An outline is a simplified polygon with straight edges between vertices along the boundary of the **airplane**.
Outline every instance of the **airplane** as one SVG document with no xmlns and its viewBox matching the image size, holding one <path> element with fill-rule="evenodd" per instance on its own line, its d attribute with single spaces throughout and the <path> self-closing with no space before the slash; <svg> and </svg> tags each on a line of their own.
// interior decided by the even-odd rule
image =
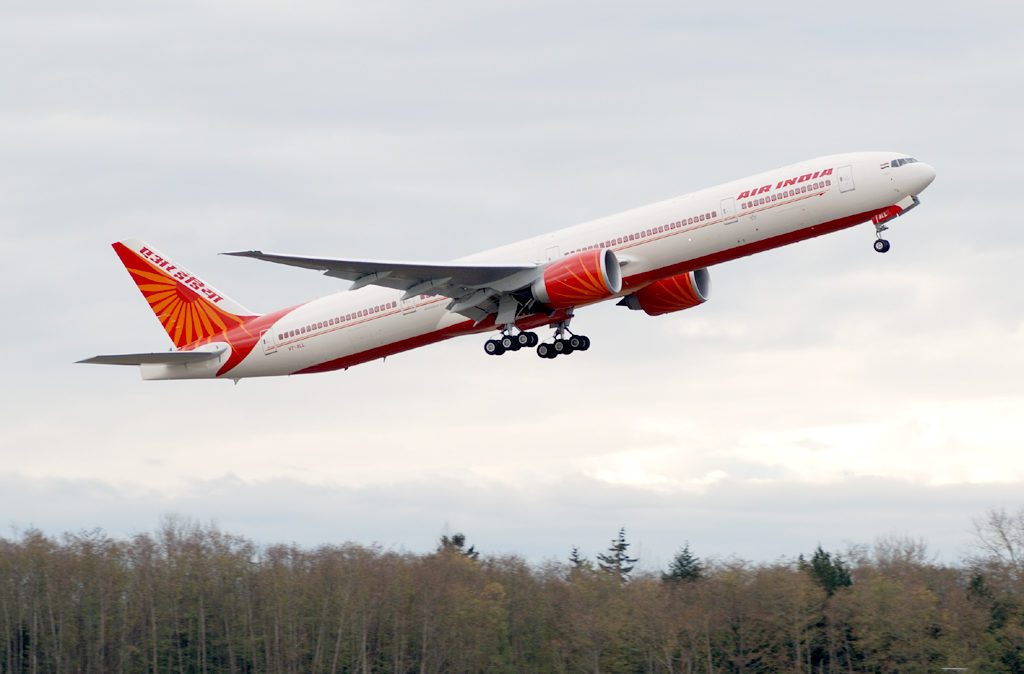
<svg viewBox="0 0 1024 674">
<path fill-rule="evenodd" d="M 920 205 L 919 194 L 934 181 L 935 169 L 903 153 L 861 152 L 820 157 L 634 209 L 447 262 L 395 262 L 272 254 L 254 250 L 224 254 L 319 271 L 330 277 L 351 282 L 347 290 L 305 303 L 264 314 L 252 312 L 141 240 L 126 240 L 111 244 L 175 346 L 174 351 L 95 356 L 79 363 L 138 365 L 144 380 L 231 379 L 325 372 L 342 369 L 462 335 L 497 332 L 483 344 L 485 353 L 496 356 L 532 347 L 545 360 L 589 350 L 591 339 L 568 329 L 579 308 L 607 300 L 654 317 L 693 308 L 710 299 L 710 266 L 869 222 L 875 229 L 874 251 L 885 254 L 891 246 L 882 236 L 891 221 Z M 535 329 L 553 327 L 552 339 L 543 342 Z"/>
</svg>

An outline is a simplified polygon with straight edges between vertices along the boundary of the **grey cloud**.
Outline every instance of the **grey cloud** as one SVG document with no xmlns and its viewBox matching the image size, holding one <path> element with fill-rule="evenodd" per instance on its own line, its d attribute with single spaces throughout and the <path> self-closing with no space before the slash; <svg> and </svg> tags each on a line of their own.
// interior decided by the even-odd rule
<svg viewBox="0 0 1024 674">
<path fill-rule="evenodd" d="M 642 549 L 645 568 L 661 567 L 686 540 L 700 556 L 737 556 L 762 562 L 809 552 L 819 543 L 828 549 L 839 550 L 852 543 L 870 543 L 883 534 L 922 536 L 943 559 L 957 560 L 973 545 L 971 521 L 988 509 L 1014 503 L 1017 496 L 1014 485 L 963 485 L 927 488 L 892 480 L 862 479 L 835 485 L 726 481 L 703 493 L 657 493 L 585 480 L 563 481 L 546 488 L 510 488 L 503 484 L 438 480 L 349 488 L 280 480 L 249 482 L 230 476 L 190 484 L 182 494 L 171 496 L 89 480 L 32 480 L 9 474 L 0 480 L 0 508 L 13 528 L 36 526 L 50 533 L 92 527 L 101 522 L 112 535 L 122 536 L 154 528 L 163 514 L 173 513 L 216 523 L 222 528 L 266 542 L 294 541 L 304 545 L 348 541 L 428 552 L 444 531 L 463 531 L 485 553 L 518 553 L 534 561 L 564 557 L 574 543 L 591 556 L 604 549 L 619 526 L 626 526 L 634 545 Z"/>
</svg>

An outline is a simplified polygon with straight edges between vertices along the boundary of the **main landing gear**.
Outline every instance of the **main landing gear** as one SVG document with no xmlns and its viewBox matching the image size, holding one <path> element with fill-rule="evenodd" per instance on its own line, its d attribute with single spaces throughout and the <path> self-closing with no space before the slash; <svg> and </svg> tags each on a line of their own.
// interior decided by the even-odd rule
<svg viewBox="0 0 1024 674">
<path fill-rule="evenodd" d="M 531 348 L 537 345 L 539 341 L 539 337 L 536 333 L 530 332 L 523 332 L 513 335 L 510 329 L 506 329 L 500 338 L 492 339 L 486 341 L 484 346 L 485 352 L 489 355 L 501 355 L 508 351 L 517 351 L 522 348 Z"/>
<path fill-rule="evenodd" d="M 573 334 L 568 329 L 568 321 L 564 321 L 557 324 L 553 341 L 541 343 L 538 335 L 533 332 L 520 332 L 516 334 L 512 334 L 511 328 L 506 328 L 501 337 L 485 341 L 484 351 L 489 355 L 501 355 L 508 351 L 517 351 L 522 348 L 529 348 L 536 347 L 537 355 L 542 358 L 550 359 L 562 355 L 567 355 L 575 351 L 586 351 L 591 346 L 589 337 Z"/>
<path fill-rule="evenodd" d="M 570 318 L 556 324 L 552 342 L 538 345 L 537 354 L 540 358 L 552 359 L 560 355 L 567 355 L 577 351 L 586 351 L 590 346 L 590 338 L 585 336 L 573 334 L 568 328 Z"/>
</svg>

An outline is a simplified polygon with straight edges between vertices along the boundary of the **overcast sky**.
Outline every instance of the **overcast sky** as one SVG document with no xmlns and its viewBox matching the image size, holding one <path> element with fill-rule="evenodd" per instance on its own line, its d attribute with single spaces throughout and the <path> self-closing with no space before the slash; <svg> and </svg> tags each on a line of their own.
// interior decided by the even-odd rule
<svg viewBox="0 0 1024 674">
<path fill-rule="evenodd" d="M 705 3 L 414 2 L 176 2 L 7 2 L 0 11 L 0 267 L 5 373 L 0 382 L 0 520 L 53 532 L 99 526 L 116 536 L 154 528 L 164 513 L 180 513 L 265 542 L 360 542 L 425 552 L 443 532 L 462 531 L 485 553 L 519 553 L 531 559 L 564 558 L 573 544 L 592 556 L 623 526 L 650 569 L 661 565 L 687 540 L 696 554 L 767 560 L 894 535 L 921 536 L 942 559 L 957 559 L 971 544 L 971 521 L 989 508 L 1024 506 L 1024 243 L 1019 214 L 1024 76 L 1019 3 L 988 1 L 940 9 L 932 2 Z M 595 344 L 588 353 L 546 362 L 527 352 L 490 359 L 470 336 L 337 373 L 240 382 L 141 382 L 136 369 L 71 365 L 94 354 L 166 349 L 170 343 L 108 245 L 119 238 L 141 237 L 255 310 L 265 311 L 342 290 L 345 284 L 306 271 L 215 255 L 246 248 L 329 256 L 445 260 L 814 156 L 861 149 L 911 153 L 939 171 L 920 208 L 894 224 L 889 255 L 874 254 L 870 225 L 712 268 L 713 299 L 697 309 L 654 319 L 610 305 L 583 310 L 573 324 Z"/>
</svg>

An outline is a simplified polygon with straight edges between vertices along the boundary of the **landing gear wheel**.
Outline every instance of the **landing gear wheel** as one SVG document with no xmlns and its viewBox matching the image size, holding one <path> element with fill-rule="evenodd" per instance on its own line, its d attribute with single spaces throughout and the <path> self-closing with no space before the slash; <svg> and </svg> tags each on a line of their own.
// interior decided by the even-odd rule
<svg viewBox="0 0 1024 674">
<path fill-rule="evenodd" d="M 554 349 L 552 344 L 543 343 L 538 345 L 536 351 L 538 356 L 542 358 L 553 358 L 557 356 L 557 353 Z"/>
<path fill-rule="evenodd" d="M 879 238 L 874 242 L 873 246 L 875 251 L 879 253 L 885 253 L 889 251 L 891 246 L 888 240 Z"/>
<path fill-rule="evenodd" d="M 505 350 L 500 341 L 493 339 L 486 341 L 484 346 L 485 352 L 489 355 L 502 355 Z"/>
<path fill-rule="evenodd" d="M 583 339 L 577 335 L 572 335 L 568 340 L 569 345 L 572 351 L 583 350 Z"/>
<path fill-rule="evenodd" d="M 520 347 L 529 347 L 533 346 L 531 336 L 533 333 L 524 332 L 520 332 L 515 338 L 517 343 Z"/>
<path fill-rule="evenodd" d="M 510 351 L 515 351 L 519 350 L 520 346 L 518 340 L 510 335 L 504 335 L 500 340 L 500 344 L 503 350 Z"/>
<path fill-rule="evenodd" d="M 572 352 L 573 348 L 570 344 L 570 340 L 566 339 L 556 339 L 553 344 L 553 347 L 556 353 L 567 355 Z"/>
<path fill-rule="evenodd" d="M 579 336 L 580 341 L 581 339 L 582 344 L 578 349 L 582 351 L 586 351 L 590 348 L 591 340 L 586 336 Z"/>
</svg>

